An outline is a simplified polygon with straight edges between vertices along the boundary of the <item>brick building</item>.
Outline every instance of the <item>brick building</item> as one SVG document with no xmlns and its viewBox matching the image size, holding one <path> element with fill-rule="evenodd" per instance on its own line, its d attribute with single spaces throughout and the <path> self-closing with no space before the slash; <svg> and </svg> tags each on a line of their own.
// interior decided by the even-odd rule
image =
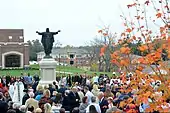
<svg viewBox="0 0 170 113">
<path fill-rule="evenodd" d="M 68 48 L 70 49 L 63 48 L 59 48 L 57 49 L 53 49 L 52 52 L 51 56 L 59 63 L 66 64 L 70 65 L 69 64 L 76 66 L 88 66 L 89 64 L 89 56 L 87 51 L 83 49 L 77 48 Z M 40 61 L 45 55 L 45 53 L 44 52 L 40 52 L 38 53 L 37 54 L 37 61 Z"/>
<path fill-rule="evenodd" d="M 22 68 L 29 65 L 29 46 L 25 43 L 24 42 L 24 33 L 23 29 L 0 29 L 0 66 L 2 69 L 6 68 L 10 68 L 15 67 Z"/>
</svg>

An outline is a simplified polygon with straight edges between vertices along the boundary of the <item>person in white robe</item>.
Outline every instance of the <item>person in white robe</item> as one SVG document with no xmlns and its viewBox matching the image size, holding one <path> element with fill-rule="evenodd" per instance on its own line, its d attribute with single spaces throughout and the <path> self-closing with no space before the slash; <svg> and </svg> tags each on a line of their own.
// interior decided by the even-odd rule
<svg viewBox="0 0 170 113">
<path fill-rule="evenodd" d="M 24 88 L 24 87 L 23 83 L 18 80 L 14 83 L 14 94 L 12 100 L 14 103 L 18 103 L 18 104 L 22 105 L 22 99 L 25 93 L 23 92 Z"/>
<path fill-rule="evenodd" d="M 12 100 L 14 93 L 14 84 L 12 84 L 14 83 L 10 84 L 8 92 Z"/>
</svg>

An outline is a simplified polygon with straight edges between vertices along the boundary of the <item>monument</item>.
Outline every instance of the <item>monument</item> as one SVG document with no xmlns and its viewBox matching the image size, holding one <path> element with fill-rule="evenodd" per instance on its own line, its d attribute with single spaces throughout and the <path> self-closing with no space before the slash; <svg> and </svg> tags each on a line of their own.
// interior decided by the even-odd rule
<svg viewBox="0 0 170 113">
<path fill-rule="evenodd" d="M 59 30 L 56 32 L 50 32 L 49 28 L 46 28 L 46 32 L 40 32 L 36 31 L 36 33 L 39 33 L 37 34 L 42 35 L 42 37 L 41 42 L 44 48 L 45 56 L 39 63 L 40 67 L 40 73 L 41 79 L 39 83 L 43 85 L 46 85 L 51 83 L 56 80 L 56 69 L 57 63 L 50 55 L 53 47 L 54 39 L 54 35 L 58 34 L 61 31 Z"/>
</svg>

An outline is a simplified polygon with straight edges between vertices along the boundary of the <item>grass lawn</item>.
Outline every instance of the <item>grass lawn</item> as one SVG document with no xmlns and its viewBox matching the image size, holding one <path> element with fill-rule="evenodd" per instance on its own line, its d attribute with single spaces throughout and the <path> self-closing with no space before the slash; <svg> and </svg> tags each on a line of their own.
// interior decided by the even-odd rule
<svg viewBox="0 0 170 113">
<path fill-rule="evenodd" d="M 40 74 L 39 67 L 39 65 L 31 65 L 30 67 L 32 68 L 28 70 L 20 69 L 6 70 L 0 70 L 0 76 L 5 75 L 9 74 L 8 73 L 13 76 L 20 76 L 21 71 L 23 73 L 30 73 L 32 75 L 36 74 L 34 73 Z M 73 66 L 57 66 L 56 69 L 56 71 L 66 72 L 75 73 L 82 73 L 87 72 L 87 74 L 91 74 L 95 73 L 99 74 L 103 73 L 111 75 L 111 73 L 103 72 L 98 72 L 86 71 L 82 69 L 77 68 Z"/>
<path fill-rule="evenodd" d="M 20 69 L 22 70 L 0 70 L 0 76 L 6 75 L 9 74 L 13 76 L 20 76 L 21 72 L 24 73 L 30 73 L 31 75 L 35 75 L 33 74 L 38 73 L 39 75 L 39 70 L 24 70 Z"/>
</svg>

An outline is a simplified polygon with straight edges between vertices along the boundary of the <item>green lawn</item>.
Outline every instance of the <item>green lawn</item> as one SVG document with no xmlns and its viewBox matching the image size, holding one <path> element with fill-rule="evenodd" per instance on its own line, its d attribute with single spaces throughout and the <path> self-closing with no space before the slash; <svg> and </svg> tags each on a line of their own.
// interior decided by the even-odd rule
<svg viewBox="0 0 170 113">
<path fill-rule="evenodd" d="M 39 75 L 39 70 L 0 70 L 0 76 L 6 75 L 9 74 L 13 76 L 20 76 L 21 73 L 30 73 L 31 75 L 35 75 L 33 74 L 38 73 Z"/>
<path fill-rule="evenodd" d="M 29 70 L 20 69 L 16 69 L 15 71 L 15 69 L 9 70 L 0 70 L 0 76 L 5 75 L 9 74 L 8 73 L 13 76 L 20 76 L 21 71 L 23 73 L 30 73 L 32 75 L 36 74 L 35 73 L 39 74 L 40 73 L 39 69 L 39 65 L 31 65 Z M 85 72 L 87 72 L 87 74 L 89 74 L 98 73 L 96 74 L 105 73 L 111 75 L 111 73 L 102 72 L 98 72 L 86 71 L 82 69 L 77 68 L 73 66 L 57 66 L 56 69 L 56 71 L 66 72 L 75 73 L 81 73 L 81 74 Z"/>
</svg>

